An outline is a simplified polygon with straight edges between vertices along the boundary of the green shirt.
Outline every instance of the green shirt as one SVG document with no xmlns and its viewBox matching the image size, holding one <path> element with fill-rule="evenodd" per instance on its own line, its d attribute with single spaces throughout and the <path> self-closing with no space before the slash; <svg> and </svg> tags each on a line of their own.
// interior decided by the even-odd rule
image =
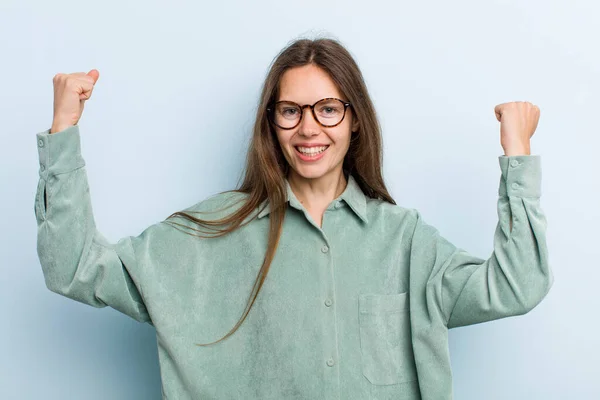
<svg viewBox="0 0 600 400">
<path fill-rule="evenodd" d="M 497 206 L 499 219 L 493 240 L 494 250 L 488 259 L 479 258 L 451 244 L 415 210 L 366 197 L 352 175 L 343 193 L 327 207 L 320 228 L 287 185 L 288 202 L 282 236 L 267 278 L 246 320 L 231 337 L 203 348 L 194 344 L 217 341 L 233 327 L 243 312 L 265 254 L 269 224 L 269 208 L 258 207 L 250 223 L 224 237 L 204 239 L 184 233 L 198 227 L 180 217 L 175 220 L 184 227 L 162 221 L 149 226 L 137 236 L 128 236 L 112 244 L 96 230 L 84 160 L 81 153 L 78 125 L 50 135 L 48 130 L 37 134 L 40 166 L 35 208 L 38 230 L 37 250 L 47 287 L 52 291 L 95 307 L 109 306 L 141 322 L 151 323 L 156 329 L 163 399 L 361 399 L 452 399 L 452 376 L 448 344 L 448 329 L 528 313 L 546 296 L 554 281 L 548 258 L 545 217 L 540 206 L 541 178 L 540 156 L 499 156 L 501 173 Z M 213 212 L 199 217 L 220 218 L 236 208 L 215 212 L 224 205 L 237 203 L 246 193 L 217 194 L 186 209 L 190 212 L 200 211 Z"/>
</svg>

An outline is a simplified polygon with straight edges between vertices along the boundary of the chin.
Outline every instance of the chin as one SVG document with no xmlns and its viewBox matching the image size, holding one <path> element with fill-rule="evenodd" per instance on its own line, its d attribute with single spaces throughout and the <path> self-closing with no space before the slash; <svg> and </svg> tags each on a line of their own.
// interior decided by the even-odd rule
<svg viewBox="0 0 600 400">
<path fill-rule="evenodd" d="M 302 178 L 307 179 L 318 179 L 333 173 L 334 169 L 326 169 L 311 167 L 306 168 L 306 167 L 298 169 L 292 167 L 291 170 L 297 175 Z"/>
</svg>

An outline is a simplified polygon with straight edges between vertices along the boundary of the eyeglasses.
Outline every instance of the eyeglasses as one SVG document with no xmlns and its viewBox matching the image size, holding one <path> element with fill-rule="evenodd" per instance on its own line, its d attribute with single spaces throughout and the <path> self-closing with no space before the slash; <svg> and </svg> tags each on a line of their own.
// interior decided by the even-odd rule
<svg viewBox="0 0 600 400">
<path fill-rule="evenodd" d="M 299 104 L 289 101 L 279 101 L 273 104 L 273 106 L 267 108 L 270 120 L 279 128 L 289 130 L 298 126 L 303 116 L 303 112 L 306 107 L 310 108 L 315 119 L 322 127 L 334 127 L 340 124 L 344 119 L 347 107 L 351 106 L 351 103 L 335 98 L 324 98 L 311 105 L 300 106 Z"/>
</svg>

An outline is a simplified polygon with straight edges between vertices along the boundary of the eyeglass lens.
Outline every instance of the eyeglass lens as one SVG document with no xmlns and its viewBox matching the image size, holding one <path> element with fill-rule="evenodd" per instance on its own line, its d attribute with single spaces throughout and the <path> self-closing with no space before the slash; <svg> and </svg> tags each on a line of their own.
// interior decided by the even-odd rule
<svg viewBox="0 0 600 400">
<path fill-rule="evenodd" d="M 344 116 L 345 108 L 344 103 L 336 99 L 324 99 L 314 104 L 314 113 L 319 123 L 325 126 L 330 126 L 338 124 Z M 276 104 L 274 115 L 274 122 L 279 126 L 283 128 L 290 128 L 295 126 L 298 124 L 302 114 L 302 109 L 297 103 L 283 101 Z"/>
</svg>

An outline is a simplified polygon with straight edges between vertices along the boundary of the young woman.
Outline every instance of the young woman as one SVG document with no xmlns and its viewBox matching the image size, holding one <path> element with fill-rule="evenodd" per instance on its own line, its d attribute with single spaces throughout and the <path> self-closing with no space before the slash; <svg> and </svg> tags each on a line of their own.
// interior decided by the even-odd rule
<svg viewBox="0 0 600 400">
<path fill-rule="evenodd" d="M 541 169 L 540 156 L 530 155 L 530 139 L 538 125 L 539 109 L 527 101 L 500 104 L 494 109 L 501 126 L 501 144 L 498 222 L 494 237 L 494 251 L 486 261 L 450 244 L 414 210 L 397 205 L 386 189 L 382 175 L 382 139 L 376 114 L 359 68 L 348 51 L 337 40 L 295 40 L 275 58 L 264 83 L 247 158 L 244 181 L 238 189 L 216 194 L 147 228 L 139 235 L 110 243 L 96 230 L 77 123 L 99 76 L 98 70 L 54 76 L 54 119 L 51 129 L 37 134 L 41 173 L 34 207 L 38 225 L 38 253 L 48 289 L 94 307 L 110 306 L 156 329 L 164 399 L 452 399 L 452 378 L 448 347 L 448 329 L 527 313 L 543 299 L 553 283 L 546 244 L 546 219 L 540 207 Z"/>
</svg>

